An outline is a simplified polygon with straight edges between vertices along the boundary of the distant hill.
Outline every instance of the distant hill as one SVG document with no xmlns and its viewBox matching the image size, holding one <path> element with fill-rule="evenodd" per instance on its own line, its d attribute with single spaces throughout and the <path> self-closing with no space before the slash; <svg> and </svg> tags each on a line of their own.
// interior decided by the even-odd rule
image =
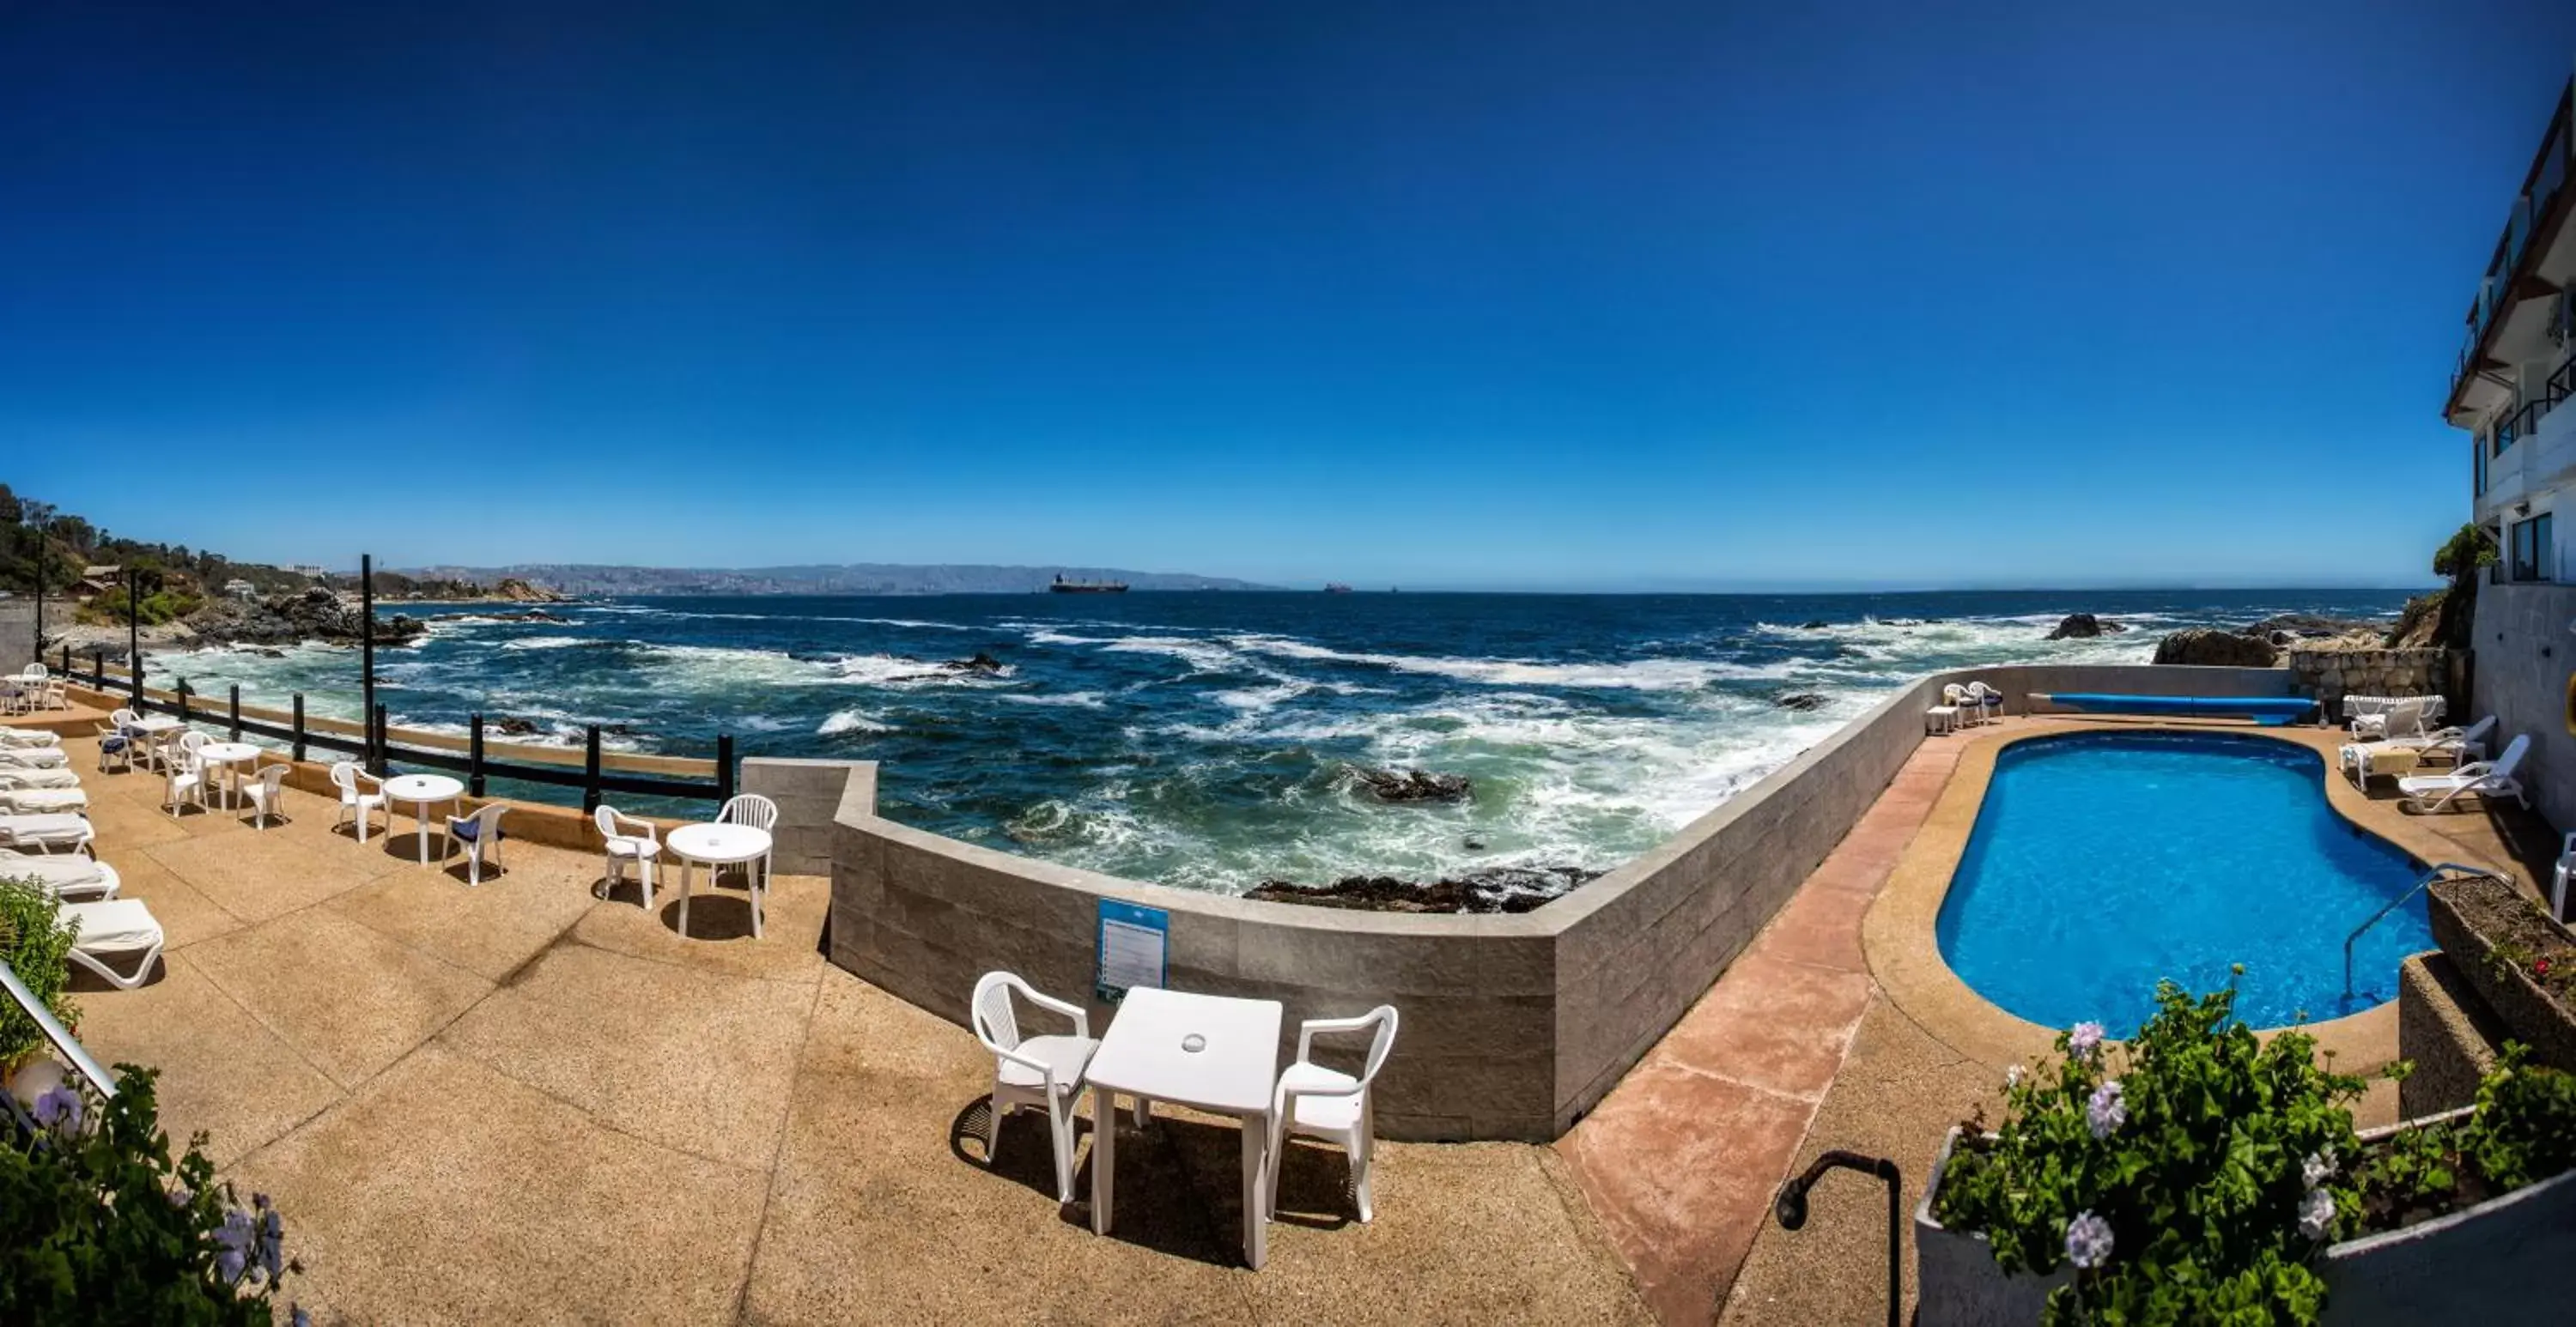
<svg viewBox="0 0 2576 1327">
<path fill-rule="evenodd" d="M 1136 590 L 1259 590 L 1275 588 L 1237 579 L 1099 567 L 1049 566 L 858 564 L 738 568 L 659 568 L 586 564 L 519 564 L 503 567 L 436 566 L 403 570 L 407 576 L 491 583 L 508 576 L 573 595 L 727 595 L 806 594 L 892 595 L 1040 592 L 1054 579 L 1123 581 Z"/>
</svg>

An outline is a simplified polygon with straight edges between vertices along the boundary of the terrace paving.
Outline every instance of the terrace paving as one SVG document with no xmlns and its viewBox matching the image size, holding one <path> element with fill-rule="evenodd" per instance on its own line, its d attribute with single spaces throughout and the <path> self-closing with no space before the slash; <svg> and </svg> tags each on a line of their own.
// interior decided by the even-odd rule
<svg viewBox="0 0 2576 1327">
<path fill-rule="evenodd" d="M 601 900 L 601 858 L 511 841 L 507 871 L 468 889 L 461 870 L 416 865 L 411 828 L 358 845 L 324 799 L 290 790 L 287 823 L 258 831 L 228 812 L 161 814 L 156 776 L 96 774 L 90 741 L 66 740 L 93 802 L 99 853 L 161 920 L 169 938 L 161 975 L 132 993 L 82 982 L 79 1035 L 101 1059 L 158 1066 L 165 1123 L 177 1136 L 202 1129 L 228 1178 L 276 1198 L 304 1272 L 289 1289 L 321 1322 L 555 1320 L 642 1322 L 1226 1321 L 1646 1323 L 1650 1317 L 1554 1149 L 1515 1144 L 1380 1145 L 1376 1221 L 1351 1221 L 1339 1154 L 1292 1145 L 1266 1269 L 1239 1266 L 1238 1152 L 1231 1125 L 1165 1106 L 1145 1134 L 1122 1140 L 1121 1226 L 1107 1239 L 1089 1233 L 1085 1203 L 1057 1208 L 1043 1121 L 1024 1113 L 1005 1123 L 997 1165 L 980 1143 L 992 1062 L 965 1030 L 877 991 L 819 956 L 829 883 L 782 875 L 770 895 L 766 940 L 749 939 L 746 896 L 732 883 L 693 901 L 691 938 L 674 933 L 675 898 L 665 890 L 647 913 L 632 883 Z"/>
</svg>

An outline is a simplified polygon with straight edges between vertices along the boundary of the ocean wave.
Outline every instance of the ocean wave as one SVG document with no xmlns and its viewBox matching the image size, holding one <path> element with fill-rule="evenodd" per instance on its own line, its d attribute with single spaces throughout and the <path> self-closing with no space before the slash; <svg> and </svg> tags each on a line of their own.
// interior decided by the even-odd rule
<svg viewBox="0 0 2576 1327">
<path fill-rule="evenodd" d="M 1079 692 L 1047 694 L 1010 692 L 1002 694 L 999 699 L 1019 704 L 1038 706 L 1054 706 L 1096 709 L 1106 708 L 1106 699 L 1098 692 L 1083 691 Z"/>
<path fill-rule="evenodd" d="M 1793 674 L 1788 664 L 1746 664 L 1712 660 L 1650 658 L 1611 662 L 1551 662 L 1523 659 L 1468 658 L 1340 651 L 1291 638 L 1261 635 L 1238 635 L 1226 639 L 1238 648 L 1291 659 L 1381 667 L 1400 672 L 1433 675 L 1493 686 L 1546 686 L 1572 689 L 1695 690 L 1721 680 L 1784 680 Z"/>
<path fill-rule="evenodd" d="M 885 723 L 857 709 L 842 709 L 831 714 L 815 729 L 816 735 L 827 736 L 848 733 L 883 734 L 897 731 L 895 727 Z"/>
</svg>

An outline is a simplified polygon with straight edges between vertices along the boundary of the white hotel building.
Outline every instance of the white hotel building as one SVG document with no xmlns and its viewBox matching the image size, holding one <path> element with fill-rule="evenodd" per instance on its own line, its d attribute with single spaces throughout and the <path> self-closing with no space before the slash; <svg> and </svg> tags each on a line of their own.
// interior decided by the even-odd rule
<svg viewBox="0 0 2576 1327">
<path fill-rule="evenodd" d="M 2559 94 L 2540 145 L 2468 311 L 2466 338 L 2445 410 L 2451 424 L 2472 431 L 2474 519 L 2497 535 L 2499 581 L 2564 583 L 2576 579 L 2576 553 L 2562 551 L 2565 534 L 2552 517 L 2576 487 L 2576 411 L 2557 408 L 2576 395 L 2576 188 L 2569 188 L 2576 163 L 2576 133 L 2571 133 L 2571 88 Z"/>
</svg>

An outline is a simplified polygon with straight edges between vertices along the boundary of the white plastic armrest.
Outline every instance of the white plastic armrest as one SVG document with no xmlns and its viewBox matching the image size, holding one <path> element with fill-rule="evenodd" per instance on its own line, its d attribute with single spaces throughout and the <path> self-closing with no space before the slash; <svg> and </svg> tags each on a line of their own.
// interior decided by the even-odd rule
<svg viewBox="0 0 2576 1327">
<path fill-rule="evenodd" d="M 1344 1019 L 1312 1019 L 1301 1022 L 1297 1057 L 1301 1061 L 1310 1060 L 1311 1041 L 1318 1032 L 1327 1034 L 1357 1031 L 1372 1027 L 1374 1020 L 1364 1016 Z"/>
<path fill-rule="evenodd" d="M 1001 1059 L 1038 1072 L 1052 1094 L 1059 1084 L 1054 1067 L 1049 1063 L 1013 1050 L 1006 1050 L 987 1042 L 987 1048 L 991 1050 Z"/>
<path fill-rule="evenodd" d="M 1021 987 L 1019 993 L 1035 1005 L 1072 1019 L 1077 1036 L 1088 1038 L 1087 1010 L 1074 1003 L 1048 996 L 1026 987 Z"/>
<path fill-rule="evenodd" d="M 2571 831 L 2566 835 L 2562 851 L 2562 857 L 2571 856 L 2576 856 L 2576 831 Z"/>
<path fill-rule="evenodd" d="M 2480 761 L 2463 766 L 2452 772 L 2454 778 L 2471 780 L 2484 778 L 2493 772 L 2493 762 Z"/>
</svg>

